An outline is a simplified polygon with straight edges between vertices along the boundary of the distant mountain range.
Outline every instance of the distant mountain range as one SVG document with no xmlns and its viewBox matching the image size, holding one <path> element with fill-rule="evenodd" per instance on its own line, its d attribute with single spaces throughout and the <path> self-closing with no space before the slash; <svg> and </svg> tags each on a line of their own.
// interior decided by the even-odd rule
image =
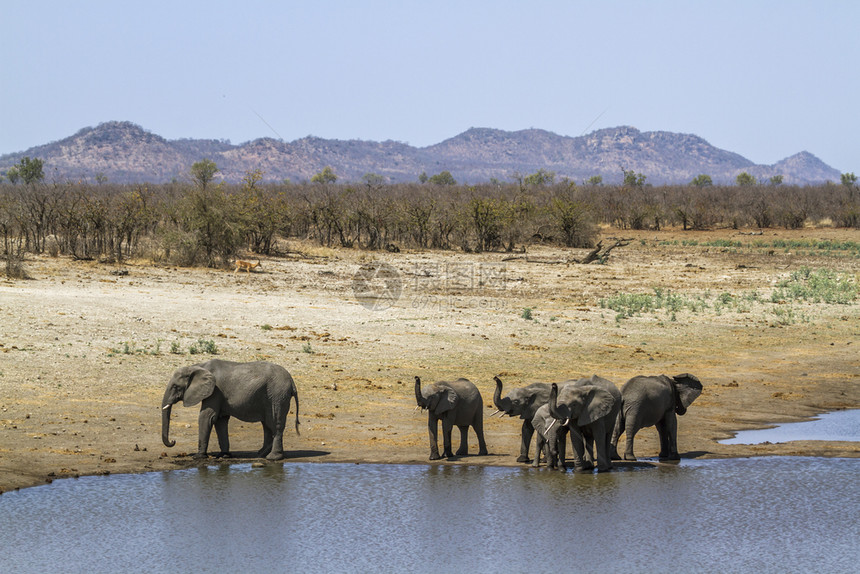
<svg viewBox="0 0 860 574">
<path fill-rule="evenodd" d="M 190 166 L 205 157 L 216 163 L 225 182 L 238 182 L 250 170 L 263 169 L 265 180 L 301 182 L 307 180 L 329 165 L 341 181 L 358 181 L 367 173 L 379 174 L 391 182 L 415 182 L 423 171 L 429 176 L 448 170 L 458 182 L 475 184 L 494 180 L 509 181 L 517 174 L 527 175 L 540 169 L 555 172 L 558 180 L 565 177 L 578 183 L 600 174 L 606 184 L 621 182 L 623 168 L 645 175 L 649 184 L 687 183 L 699 174 L 708 174 L 715 183 L 734 183 L 736 176 L 744 171 L 763 181 L 780 174 L 786 184 L 809 184 L 840 180 L 841 173 L 805 150 L 772 165 L 758 165 L 737 154 L 714 147 L 699 136 L 660 131 L 646 133 L 629 126 L 602 129 L 580 137 L 562 136 L 536 128 L 514 132 L 475 127 L 440 143 L 425 147 L 415 147 L 397 141 L 329 140 L 310 136 L 290 142 L 264 138 L 237 145 L 221 140 L 190 139 L 168 140 L 129 122 L 108 122 L 81 130 L 65 139 L 0 157 L 0 174 L 25 156 L 42 158 L 47 179 L 95 180 L 97 175 L 119 183 L 165 182 L 188 179 Z"/>
</svg>

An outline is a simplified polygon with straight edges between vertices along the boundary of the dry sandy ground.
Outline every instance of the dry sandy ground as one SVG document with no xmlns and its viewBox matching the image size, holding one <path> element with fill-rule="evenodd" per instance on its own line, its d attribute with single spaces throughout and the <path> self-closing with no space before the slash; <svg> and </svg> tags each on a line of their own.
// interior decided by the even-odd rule
<svg viewBox="0 0 860 574">
<path fill-rule="evenodd" d="M 694 372 L 706 390 L 680 421 L 679 449 L 684 457 L 725 457 L 775 455 L 859 456 L 856 443 L 801 442 L 730 447 L 715 442 L 739 430 L 804 419 L 823 411 L 860 407 L 860 305 L 749 303 L 739 312 L 713 309 L 716 296 L 727 291 L 739 299 L 755 291 L 767 300 L 775 282 L 801 267 L 827 268 L 859 277 L 860 259 L 845 253 L 744 247 L 739 249 L 702 245 L 717 239 L 771 242 L 777 238 L 860 240 L 858 231 L 825 229 L 767 232 L 755 238 L 735 231 L 622 233 L 634 241 L 614 251 L 606 265 L 560 264 L 580 252 L 531 245 L 526 256 L 442 252 L 371 253 L 354 250 L 329 250 L 293 241 L 284 257 L 263 259 L 262 268 L 249 275 L 222 270 L 177 268 L 134 262 L 113 265 L 46 257 L 29 258 L 25 264 L 32 280 L 0 280 L 0 492 L 71 476 L 173 469 L 199 464 L 188 456 L 196 450 L 197 408 L 174 407 L 171 433 L 177 446 L 167 450 L 160 441 L 160 398 L 171 373 L 177 367 L 207 360 L 211 356 L 188 353 L 197 340 L 214 341 L 219 358 L 241 361 L 264 359 L 284 365 L 294 376 L 300 392 L 301 437 L 290 430 L 285 436 L 288 461 L 426 462 L 429 453 L 425 415 L 414 410 L 413 376 L 429 381 L 467 376 L 483 393 L 487 415 L 492 411 L 493 375 L 501 375 L 507 389 L 537 381 L 559 381 L 597 373 L 620 384 L 637 374 Z M 663 310 L 617 321 L 614 311 L 600 307 L 600 299 L 619 293 L 652 293 L 656 287 L 689 297 L 710 296 L 709 309 L 669 314 Z M 489 457 L 468 456 L 446 464 L 517 465 L 520 420 L 485 418 Z M 231 444 L 240 456 L 250 456 L 262 443 L 259 425 L 232 420 Z M 383 262 L 397 270 L 398 284 L 356 274 L 363 266 Z M 654 457 L 657 451 L 656 431 L 648 428 L 637 435 L 637 456 Z M 384 299 L 358 301 L 362 284 L 377 295 L 384 286 L 401 289 L 396 303 Z M 524 308 L 532 308 L 532 319 L 523 318 Z M 790 321 L 776 311 L 791 309 Z"/>
</svg>

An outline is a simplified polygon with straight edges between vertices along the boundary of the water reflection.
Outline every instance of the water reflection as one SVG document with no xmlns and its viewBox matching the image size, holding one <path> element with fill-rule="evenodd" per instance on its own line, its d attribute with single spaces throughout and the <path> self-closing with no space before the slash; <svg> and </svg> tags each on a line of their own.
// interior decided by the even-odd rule
<svg viewBox="0 0 860 574">
<path fill-rule="evenodd" d="M 507 468 L 456 465 L 272 464 L 261 468 L 239 465 L 152 474 L 58 480 L 51 485 L 0 495 L 0 571 L 34 571 L 211 572 L 237 571 L 366 572 L 552 572 L 562 569 L 590 572 L 627 570 L 633 572 L 730 572 L 853 571 L 860 556 L 857 487 L 860 459 L 766 458 L 692 461 L 602 474 L 572 474 L 525 467 Z"/>
<path fill-rule="evenodd" d="M 860 409 L 853 409 L 822 414 L 813 420 L 804 422 L 784 424 L 768 429 L 741 431 L 733 438 L 718 441 L 723 444 L 743 444 L 780 443 L 801 440 L 839 441 L 860 441 Z"/>
</svg>

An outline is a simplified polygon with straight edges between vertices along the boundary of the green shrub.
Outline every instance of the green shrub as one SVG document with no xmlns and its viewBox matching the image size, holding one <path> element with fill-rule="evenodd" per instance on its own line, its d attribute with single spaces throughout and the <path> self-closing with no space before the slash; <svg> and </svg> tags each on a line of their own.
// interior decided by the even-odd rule
<svg viewBox="0 0 860 574">
<path fill-rule="evenodd" d="M 189 347 L 189 351 L 191 355 L 198 354 L 213 354 L 213 355 L 218 353 L 217 347 L 212 340 L 199 339 Z"/>
</svg>

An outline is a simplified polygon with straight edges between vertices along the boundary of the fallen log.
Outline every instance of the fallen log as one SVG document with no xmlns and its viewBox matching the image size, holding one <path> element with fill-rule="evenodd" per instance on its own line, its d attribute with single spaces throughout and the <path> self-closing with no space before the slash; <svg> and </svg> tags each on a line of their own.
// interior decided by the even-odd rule
<svg viewBox="0 0 860 574">
<path fill-rule="evenodd" d="M 581 260 L 576 261 L 577 263 L 584 264 L 588 264 L 596 262 L 601 263 L 605 263 L 608 258 L 611 251 L 616 248 L 625 246 L 630 243 L 631 239 L 618 239 L 614 244 L 602 249 L 602 241 L 599 241 L 596 247 L 585 257 Z"/>
<path fill-rule="evenodd" d="M 564 259 L 550 259 L 526 256 L 510 256 L 502 259 L 503 262 L 514 261 L 523 261 L 530 263 L 551 265 L 590 264 L 596 262 L 601 264 L 606 262 L 611 251 L 616 248 L 628 245 L 633 240 L 629 239 L 619 239 L 613 244 L 607 247 L 603 247 L 602 241 L 598 242 L 594 249 L 581 259 L 574 258 Z"/>
</svg>

